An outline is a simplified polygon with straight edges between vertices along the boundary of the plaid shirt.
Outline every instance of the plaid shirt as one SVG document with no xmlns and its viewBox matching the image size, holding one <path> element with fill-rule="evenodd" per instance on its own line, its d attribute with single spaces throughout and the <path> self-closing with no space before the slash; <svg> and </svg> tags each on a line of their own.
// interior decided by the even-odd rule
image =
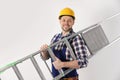
<svg viewBox="0 0 120 80">
<path fill-rule="evenodd" d="M 88 62 L 88 58 L 86 46 L 83 39 L 82 39 L 80 35 L 79 35 L 75 36 L 75 37 L 68 40 L 76 56 L 77 60 L 79 60 L 78 65 L 79 63 L 80 68 L 86 67 Z M 64 38 L 65 37 L 67 37 L 75 33 L 73 30 L 71 30 L 68 35 L 64 36 L 62 36 L 62 33 L 57 34 L 52 38 L 51 43 L 51 44 Z M 70 52 L 67 46 L 66 49 L 66 53 L 65 51 L 66 56 L 66 60 L 73 60 L 72 55 L 71 57 Z M 59 50 L 58 51 L 63 49 L 63 48 L 65 44 L 66 43 L 62 42 L 60 43 L 55 46 L 55 50 Z"/>
</svg>

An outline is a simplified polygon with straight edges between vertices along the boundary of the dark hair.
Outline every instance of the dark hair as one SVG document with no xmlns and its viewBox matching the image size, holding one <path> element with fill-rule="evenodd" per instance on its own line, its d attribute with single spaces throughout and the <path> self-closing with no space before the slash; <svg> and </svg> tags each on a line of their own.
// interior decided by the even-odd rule
<svg viewBox="0 0 120 80">
<path fill-rule="evenodd" d="M 70 15 L 63 15 L 59 16 L 59 18 L 60 20 L 62 16 L 69 16 L 73 18 L 74 21 L 75 19 L 75 17 Z"/>
</svg>

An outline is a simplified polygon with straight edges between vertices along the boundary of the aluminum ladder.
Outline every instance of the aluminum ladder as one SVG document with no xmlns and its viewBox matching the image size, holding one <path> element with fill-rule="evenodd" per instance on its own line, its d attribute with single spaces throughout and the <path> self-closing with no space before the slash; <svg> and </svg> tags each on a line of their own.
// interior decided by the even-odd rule
<svg viewBox="0 0 120 80">
<path fill-rule="evenodd" d="M 81 36 L 86 44 L 88 51 L 90 52 L 89 59 L 93 56 L 100 50 L 105 47 L 109 46 L 115 42 L 119 40 L 119 37 L 112 42 L 109 42 L 109 41 L 106 36 L 100 24 L 101 23 L 103 22 L 99 22 L 99 23 L 93 25 L 89 27 L 74 34 L 68 37 L 64 38 L 63 39 L 59 41 L 54 43 L 54 44 L 49 45 L 49 48 L 48 46 L 47 50 L 49 53 L 49 54 L 53 60 L 55 60 L 55 56 L 51 48 L 56 45 L 62 42 L 64 42 L 69 49 L 71 53 L 72 58 L 75 59 L 76 59 L 76 58 L 72 49 L 69 43 L 68 39 L 69 39 L 78 35 Z M 37 61 L 35 60 L 34 56 L 37 55 L 41 54 L 41 51 L 36 51 L 36 52 L 29 55 L 21 59 L 9 64 L 4 67 L 0 68 L 0 74 L 3 74 L 1 73 L 10 68 L 12 68 L 13 69 L 18 79 L 19 80 L 24 80 L 23 76 L 22 75 L 17 66 L 17 64 L 21 63 L 26 60 L 29 59 L 30 59 L 34 66 L 37 72 L 42 80 L 46 80 L 46 79 L 43 73 L 38 65 Z M 59 70 L 59 75 L 55 77 L 53 77 L 53 80 L 58 80 L 73 70 L 74 69 L 69 69 L 65 71 L 64 72 L 61 68 L 61 70 Z M 49 69 L 48 65 L 45 60 L 43 60 L 48 69 L 52 76 L 52 74 L 50 68 Z M 111 19 L 111 16 L 110 18 L 105 20 L 105 21 Z M 1 78 L 0 80 L 2 80 Z M 42 59 L 42 56 L 41 57 Z"/>
</svg>

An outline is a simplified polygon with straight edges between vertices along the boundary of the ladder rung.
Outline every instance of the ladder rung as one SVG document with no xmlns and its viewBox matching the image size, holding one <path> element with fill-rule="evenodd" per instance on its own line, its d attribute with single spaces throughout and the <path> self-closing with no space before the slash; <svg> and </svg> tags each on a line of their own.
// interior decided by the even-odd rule
<svg viewBox="0 0 120 80">
<path fill-rule="evenodd" d="M 15 73 L 19 80 L 24 80 L 17 66 L 16 65 L 12 66 L 12 67 Z"/>
</svg>

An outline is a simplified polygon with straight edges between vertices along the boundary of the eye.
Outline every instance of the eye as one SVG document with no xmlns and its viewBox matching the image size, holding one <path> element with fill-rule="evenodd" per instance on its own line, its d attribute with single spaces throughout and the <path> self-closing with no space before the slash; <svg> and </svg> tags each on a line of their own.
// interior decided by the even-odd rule
<svg viewBox="0 0 120 80">
<path fill-rule="evenodd" d="M 68 22 L 72 22 L 72 20 L 68 20 Z"/>
<path fill-rule="evenodd" d="M 67 20 L 63 19 L 60 21 L 64 22 Z"/>
</svg>

